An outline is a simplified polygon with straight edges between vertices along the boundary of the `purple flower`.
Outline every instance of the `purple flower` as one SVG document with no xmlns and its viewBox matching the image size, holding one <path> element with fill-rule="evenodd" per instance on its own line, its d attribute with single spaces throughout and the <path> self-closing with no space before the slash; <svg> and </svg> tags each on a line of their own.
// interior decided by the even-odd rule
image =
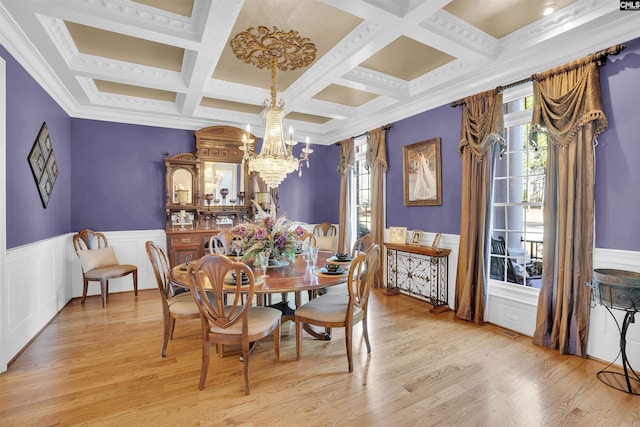
<svg viewBox="0 0 640 427">
<path fill-rule="evenodd" d="M 284 247 L 286 243 L 286 236 L 279 234 L 275 236 L 274 237 L 275 245 L 280 248 Z"/>
<path fill-rule="evenodd" d="M 261 228 L 257 228 L 254 234 L 254 238 L 258 240 L 262 240 L 266 238 L 267 236 L 267 232 L 265 228 L 259 227 Z"/>
<path fill-rule="evenodd" d="M 273 226 L 274 224 L 273 218 L 269 216 L 268 216 L 264 218 L 264 225 L 269 228 Z"/>
<path fill-rule="evenodd" d="M 298 236 L 302 236 L 305 232 L 305 229 L 301 226 L 297 226 L 297 229 L 296 227 L 295 231 Z"/>
</svg>

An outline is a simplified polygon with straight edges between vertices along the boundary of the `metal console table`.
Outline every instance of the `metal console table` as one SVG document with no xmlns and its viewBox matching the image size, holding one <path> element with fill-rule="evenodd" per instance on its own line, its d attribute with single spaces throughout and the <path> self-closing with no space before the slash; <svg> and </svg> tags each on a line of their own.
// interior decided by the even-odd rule
<svg viewBox="0 0 640 427">
<path fill-rule="evenodd" d="M 448 257 L 451 251 L 447 249 L 441 249 L 423 246 L 394 243 L 385 243 L 387 250 L 387 289 L 397 289 L 401 292 L 428 301 L 433 307 L 430 311 L 438 313 L 448 310 Z"/>
</svg>

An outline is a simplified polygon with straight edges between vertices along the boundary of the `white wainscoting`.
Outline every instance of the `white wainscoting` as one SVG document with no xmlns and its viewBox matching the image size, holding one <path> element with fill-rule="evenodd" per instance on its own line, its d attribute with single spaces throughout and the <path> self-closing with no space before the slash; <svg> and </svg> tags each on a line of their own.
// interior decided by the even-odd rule
<svg viewBox="0 0 640 427">
<path fill-rule="evenodd" d="M 82 278 L 81 267 L 72 245 L 72 233 L 7 250 L 6 256 L 6 279 L 3 290 L 2 310 L 5 328 L 4 342 L 0 343 L 2 350 L 3 370 L 6 370 L 6 363 L 15 357 L 64 306 L 73 298 L 82 297 Z M 143 231 L 105 232 L 109 244 L 114 247 L 119 262 L 138 265 L 138 289 L 156 288 L 156 283 L 152 268 L 146 255 L 145 242 L 151 240 L 166 247 L 166 238 L 164 230 L 147 230 Z M 132 292 L 133 288 L 131 276 L 110 281 L 109 293 L 122 292 Z M 99 295 L 101 290 L 98 283 L 89 283 L 88 295 Z"/>
<path fill-rule="evenodd" d="M 535 328 L 538 294 L 536 290 L 490 281 L 487 310 L 487 321 L 492 323 L 528 336 L 533 336 Z M 613 362 L 619 351 L 620 334 L 611 314 L 602 306 L 596 303 L 591 310 L 587 354 L 592 357 L 608 362 Z M 594 252 L 594 268 L 608 268 L 640 272 L 640 252 L 596 248 Z M 632 366 L 640 368 L 640 322 L 630 325 L 627 335 L 627 356 Z M 611 310 L 621 325 L 625 313 L 619 310 Z M 614 363 L 621 364 L 619 359 Z"/>
<path fill-rule="evenodd" d="M 60 310 L 73 298 L 82 297 L 82 278 L 80 264 L 72 246 L 72 233 L 12 249 L 6 252 L 5 278 L 2 303 L 4 340 L 1 344 L 3 361 L 7 362 L 17 355 Z M 490 283 L 487 321 L 529 336 L 533 335 L 537 302 L 535 291 Z M 110 245 L 114 247 L 120 262 L 138 265 L 139 274 L 139 289 L 156 288 L 155 278 L 145 250 L 145 241 L 150 240 L 165 246 L 166 242 L 165 230 L 145 230 L 141 231 L 105 232 Z M 591 312 L 588 353 L 592 357 L 611 362 L 617 356 L 619 349 L 619 332 L 611 316 L 603 307 L 596 305 Z M 605 249 L 596 249 L 594 253 L 594 268 L 612 268 L 640 272 L 640 252 Z M 459 235 L 442 235 L 440 246 L 452 250 L 448 260 L 448 295 L 450 308 L 454 309 L 455 285 L 458 257 Z M 627 353 L 632 366 L 640 367 L 640 321 L 630 326 L 627 337 Z M 111 280 L 110 293 L 132 291 L 131 277 Z M 421 245 L 430 245 L 436 233 L 424 233 Z M 90 284 L 88 295 L 99 295 L 99 284 Z M 625 313 L 615 310 L 615 315 L 620 323 Z"/>
</svg>

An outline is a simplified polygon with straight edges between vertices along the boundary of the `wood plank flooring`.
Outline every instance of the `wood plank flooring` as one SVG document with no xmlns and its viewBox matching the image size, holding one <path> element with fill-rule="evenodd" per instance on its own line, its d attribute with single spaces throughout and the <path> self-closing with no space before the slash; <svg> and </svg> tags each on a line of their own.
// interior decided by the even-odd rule
<svg viewBox="0 0 640 427">
<path fill-rule="evenodd" d="M 198 391 L 201 357 L 199 321 L 179 321 L 165 358 L 160 357 L 162 322 L 158 291 L 141 291 L 137 299 L 130 293 L 111 294 L 107 309 L 101 307 L 100 297 L 89 297 L 84 307 L 74 298 L 0 377 L 0 426 L 205 426 L 264 425 L 309 426 L 325 425 L 367 426 L 640 426 L 640 397 L 624 393 L 600 383 L 595 374 L 605 366 L 598 361 L 566 356 L 532 345 L 530 337 L 508 337 L 493 325 L 480 326 L 455 319 L 452 312 L 431 314 L 427 303 L 404 296 L 383 296 L 381 290 L 374 290 L 369 322 L 372 353 L 368 357 L 359 324 L 354 331 L 354 373 L 348 374 L 343 330 L 335 329 L 332 342 L 318 341 L 304 335 L 302 360 L 295 361 L 295 334 L 292 322 L 283 324 L 280 364 L 275 364 L 270 336 L 261 341 L 250 362 L 251 396 L 244 396 L 242 366 L 237 356 L 212 357 L 206 390 Z"/>
</svg>

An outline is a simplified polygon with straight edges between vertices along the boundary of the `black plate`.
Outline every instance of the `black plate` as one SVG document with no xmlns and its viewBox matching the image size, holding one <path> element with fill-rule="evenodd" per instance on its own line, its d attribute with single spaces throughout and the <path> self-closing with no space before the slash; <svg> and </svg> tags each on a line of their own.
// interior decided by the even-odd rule
<svg viewBox="0 0 640 427">
<path fill-rule="evenodd" d="M 329 258 L 328 257 L 327 261 L 342 262 L 348 262 L 353 261 L 353 257 L 350 256 L 345 258 L 338 258 L 335 256 L 333 256 Z"/>
<path fill-rule="evenodd" d="M 320 271 L 321 273 L 329 275 L 340 275 L 345 273 L 345 270 L 343 269 L 338 269 L 334 271 L 329 271 L 325 268 L 324 267 L 320 269 Z"/>
<path fill-rule="evenodd" d="M 236 280 L 235 277 L 228 277 L 225 279 L 225 283 L 227 284 L 234 285 L 236 284 Z M 249 280 L 248 277 L 245 279 L 243 279 L 241 284 L 244 285 L 245 285 L 249 284 Z"/>
</svg>

